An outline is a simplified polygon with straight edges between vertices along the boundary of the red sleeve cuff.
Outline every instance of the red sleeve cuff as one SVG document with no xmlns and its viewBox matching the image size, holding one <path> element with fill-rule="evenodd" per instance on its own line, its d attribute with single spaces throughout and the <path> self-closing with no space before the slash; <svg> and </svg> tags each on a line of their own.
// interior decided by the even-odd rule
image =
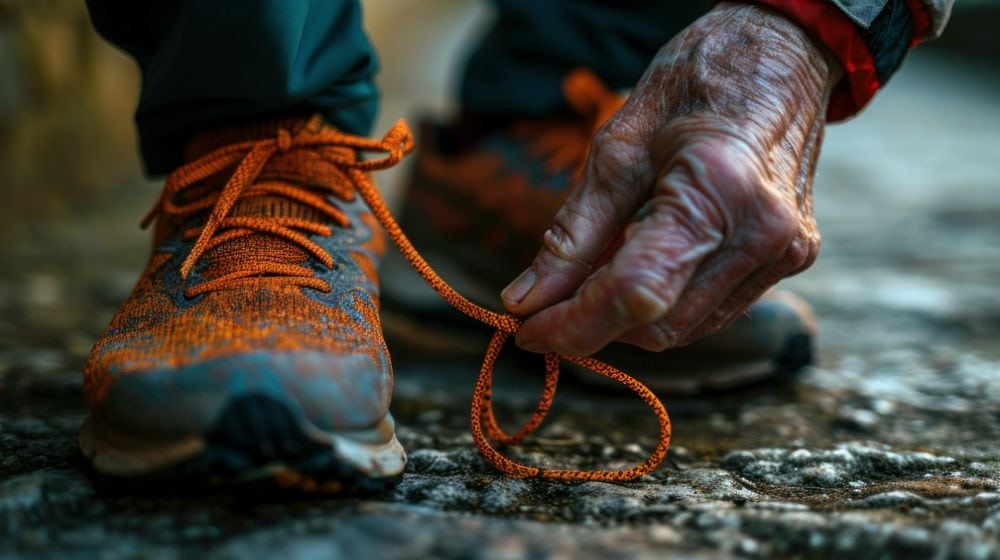
<svg viewBox="0 0 1000 560">
<path fill-rule="evenodd" d="M 843 78 L 833 91 L 827 111 L 827 121 L 832 122 L 846 119 L 857 113 L 870 101 L 881 86 L 873 58 L 857 26 L 829 0 L 754 0 L 755 3 L 766 5 L 797 23 L 828 49 L 841 65 L 844 71 Z"/>
<path fill-rule="evenodd" d="M 841 65 L 844 71 L 843 79 L 834 89 L 827 112 L 827 120 L 833 122 L 851 117 L 865 106 L 899 65 L 907 50 L 916 46 L 931 28 L 932 22 L 927 8 L 921 0 L 899 0 L 883 9 L 887 22 L 880 25 L 893 27 L 888 29 L 877 24 L 878 29 L 861 29 L 830 0 L 750 0 L 770 7 L 797 23 L 828 49 Z M 900 34 L 900 26 L 907 26 L 906 34 L 913 33 L 906 46 L 893 43 L 893 30 Z M 891 16 L 900 9 L 909 16 L 904 19 Z"/>
<path fill-rule="evenodd" d="M 906 4 L 914 23 L 914 34 L 909 46 L 910 49 L 916 47 L 927 33 L 932 29 L 932 20 L 926 5 L 920 0 L 906 0 Z"/>
</svg>

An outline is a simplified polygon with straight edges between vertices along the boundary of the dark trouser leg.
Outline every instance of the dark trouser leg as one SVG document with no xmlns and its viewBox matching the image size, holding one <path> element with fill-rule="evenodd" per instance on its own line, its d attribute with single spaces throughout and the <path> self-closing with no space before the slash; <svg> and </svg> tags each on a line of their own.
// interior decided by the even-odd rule
<svg viewBox="0 0 1000 560">
<path fill-rule="evenodd" d="M 710 3 L 701 1 L 684 2 L 635 0 L 494 0 L 498 10 L 497 20 L 469 61 L 461 88 L 462 106 L 471 113 L 499 115 L 543 116 L 563 108 L 561 81 L 568 72 L 577 67 L 588 67 L 614 89 L 626 88 L 634 85 L 656 52 L 674 35 L 707 10 Z"/>
<path fill-rule="evenodd" d="M 372 79 L 377 69 L 376 56 L 362 29 L 360 7 L 356 0 L 87 0 L 92 20 L 100 34 L 133 56 L 142 70 L 142 90 L 136 118 L 147 173 L 166 174 L 180 163 L 185 142 L 191 135 L 205 128 L 282 114 L 322 112 L 330 122 L 350 133 L 367 134 L 374 118 L 379 96 Z"/>
</svg>

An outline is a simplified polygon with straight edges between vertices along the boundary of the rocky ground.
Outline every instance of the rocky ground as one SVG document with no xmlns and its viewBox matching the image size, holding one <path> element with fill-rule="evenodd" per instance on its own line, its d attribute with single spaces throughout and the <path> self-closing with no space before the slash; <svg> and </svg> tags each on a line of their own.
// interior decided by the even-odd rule
<svg viewBox="0 0 1000 560">
<path fill-rule="evenodd" d="M 86 412 L 79 370 L 90 346 L 134 281 L 146 249 L 145 236 L 131 230 L 156 192 L 127 182 L 61 218 L 20 224 L 0 248 L 0 557 L 155 557 L 448 558 L 691 557 L 978 558 L 1000 558 L 1000 222 L 1000 109 L 995 100 L 995 76 L 928 53 L 915 58 L 860 120 L 830 129 L 817 184 L 817 211 L 824 237 L 823 253 L 812 271 L 787 283 L 816 305 L 822 329 L 818 364 L 795 381 L 734 393 L 682 399 L 664 395 L 674 423 L 674 445 L 660 470 L 632 484 L 524 482 L 501 477 L 478 457 L 467 431 L 467 408 L 477 364 L 398 361 L 394 409 L 411 460 L 402 484 L 384 495 L 338 500 L 211 491 L 166 492 L 125 490 L 91 475 L 75 446 L 76 432 Z M 536 443 L 518 449 L 525 457 L 556 457 L 569 465 L 622 465 L 640 460 L 655 441 L 653 419 L 630 396 L 601 394 L 566 385 Z M 496 398 L 502 419 L 526 418 L 538 382 L 508 367 Z"/>
</svg>

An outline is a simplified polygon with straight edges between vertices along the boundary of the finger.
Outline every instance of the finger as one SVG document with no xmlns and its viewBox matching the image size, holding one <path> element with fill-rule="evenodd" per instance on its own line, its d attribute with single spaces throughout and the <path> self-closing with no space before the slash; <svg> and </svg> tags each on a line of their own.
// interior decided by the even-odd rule
<svg viewBox="0 0 1000 560">
<path fill-rule="evenodd" d="M 773 266 L 762 269 L 751 275 L 726 298 L 711 315 L 683 336 L 678 345 L 690 344 L 701 338 L 726 329 L 748 312 L 750 308 L 756 301 L 781 280 L 795 274 L 811 265 L 818 253 L 819 243 L 818 236 L 805 232 L 796 238 Z"/>
<path fill-rule="evenodd" d="M 777 257 L 771 257 L 762 262 L 759 258 L 752 256 L 741 247 L 718 251 L 706 260 L 695 273 L 673 308 L 654 322 L 638 326 L 617 339 L 656 353 L 680 344 L 690 332 L 714 315 L 717 309 L 750 277 L 756 274 L 761 269 L 770 269 L 777 261 Z"/>
<path fill-rule="evenodd" d="M 594 264 L 639 208 L 646 197 L 655 175 L 646 159 L 642 143 L 611 132 L 627 127 L 614 126 L 619 119 L 612 119 L 595 137 L 584 176 L 555 217 L 552 226 L 544 235 L 542 248 L 528 268 L 503 290 L 501 296 L 507 309 L 518 315 L 528 315 L 564 299 L 572 294 L 594 270 Z"/>
<path fill-rule="evenodd" d="M 636 327 L 656 320 L 672 307 L 701 263 L 722 244 L 722 234 L 713 225 L 703 220 L 705 212 L 690 212 L 691 207 L 702 204 L 692 201 L 700 196 L 689 181 L 680 181 L 677 175 L 686 173 L 682 167 L 672 173 L 674 198 L 672 207 L 665 206 L 641 222 L 609 264 L 596 272 L 572 298 L 544 310 L 526 320 L 517 335 L 518 344 L 525 349 L 538 352 L 553 351 L 571 355 L 587 355 L 595 352 L 624 333 Z"/>
<path fill-rule="evenodd" d="M 742 311 L 738 306 L 743 302 L 749 305 L 760 292 L 800 267 L 814 256 L 809 233 L 816 230 L 797 219 L 787 205 L 767 204 L 763 213 L 739 225 L 738 230 L 724 248 L 711 256 L 697 271 L 676 305 L 660 319 L 648 325 L 642 325 L 618 339 L 656 352 L 687 343 L 691 337 L 691 333 L 704 325 L 706 329 L 717 328 Z"/>
<path fill-rule="evenodd" d="M 737 288 L 717 309 L 698 326 L 690 331 L 678 342 L 677 346 L 685 346 L 703 338 L 730 328 L 733 324 L 748 313 L 754 303 L 758 300 L 780 280 L 783 276 L 772 268 L 762 273 L 762 277 L 769 277 L 769 280 L 759 281 L 755 279 L 750 279 L 745 283 Z"/>
<path fill-rule="evenodd" d="M 798 273 L 810 266 L 818 256 L 819 246 L 819 238 L 814 229 L 806 229 L 791 243 L 779 262 L 769 269 L 761 271 L 751 276 L 722 303 L 712 316 L 690 332 L 679 345 L 689 344 L 701 338 L 726 329 L 747 312 L 754 303 L 772 287 L 783 279 Z"/>
</svg>

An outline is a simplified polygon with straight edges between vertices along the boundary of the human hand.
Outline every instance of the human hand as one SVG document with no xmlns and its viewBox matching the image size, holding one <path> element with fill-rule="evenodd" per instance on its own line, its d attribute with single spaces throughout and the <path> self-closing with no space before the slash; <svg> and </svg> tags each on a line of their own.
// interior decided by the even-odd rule
<svg viewBox="0 0 1000 560">
<path fill-rule="evenodd" d="M 624 106 L 595 135 L 584 174 L 544 237 L 543 247 L 530 267 L 502 292 L 503 302 L 512 313 L 526 318 L 516 337 L 519 346 L 529 351 L 589 356 L 616 339 L 654 352 L 683 345 L 728 326 L 773 284 L 812 265 L 821 244 L 812 212 L 812 180 L 822 138 L 828 99 L 842 72 L 838 64 L 796 24 L 765 7 L 722 2 L 662 48 Z"/>
</svg>

